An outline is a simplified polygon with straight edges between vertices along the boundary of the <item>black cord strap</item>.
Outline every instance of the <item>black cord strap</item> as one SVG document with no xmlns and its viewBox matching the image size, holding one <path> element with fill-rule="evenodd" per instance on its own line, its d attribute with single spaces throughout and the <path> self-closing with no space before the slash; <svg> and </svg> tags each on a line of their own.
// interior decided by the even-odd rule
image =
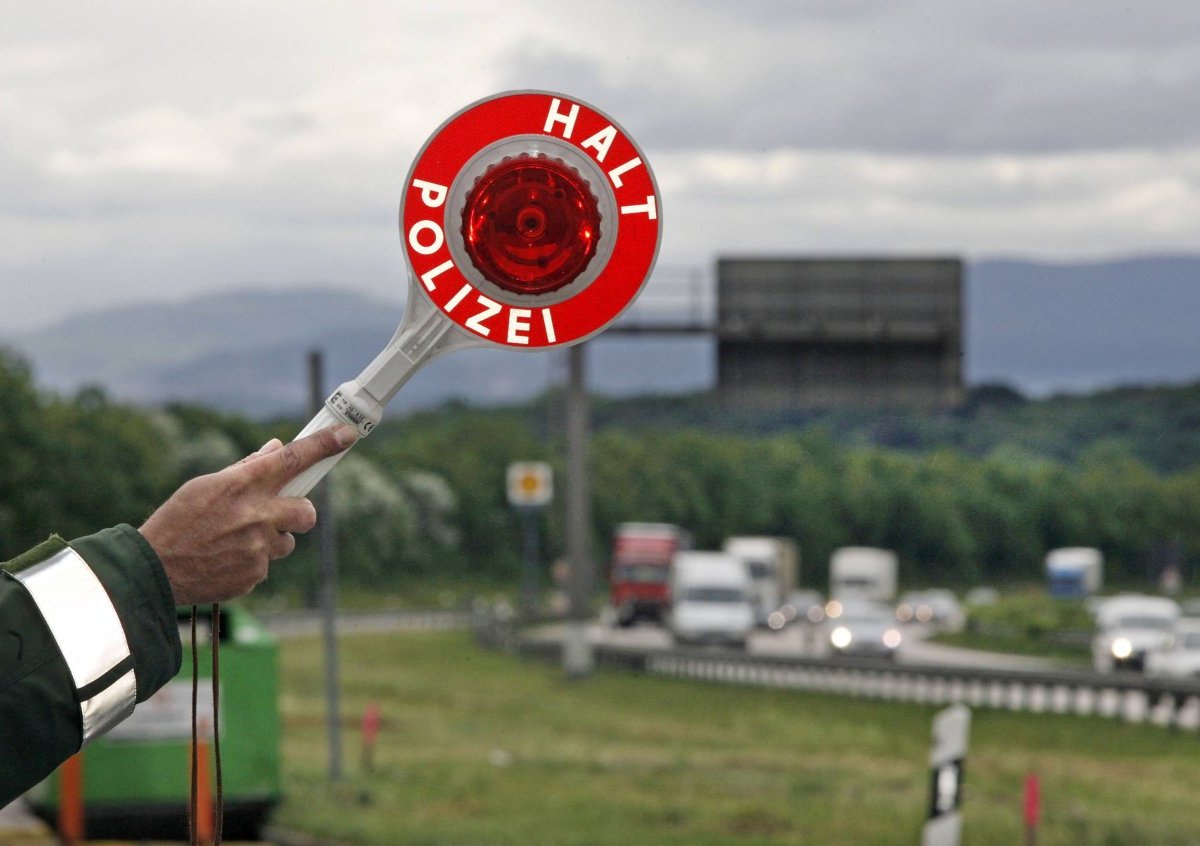
<svg viewBox="0 0 1200 846">
<path fill-rule="evenodd" d="M 212 846 L 221 846 L 223 829 L 224 806 L 219 724 L 219 668 L 220 606 L 215 603 L 211 607 L 212 699 L 213 712 L 212 729 L 216 797 L 214 815 L 214 826 Z M 192 699 L 191 753 L 190 776 L 190 800 L 188 804 L 188 821 L 189 841 L 191 846 L 200 846 L 197 820 L 199 813 L 198 762 L 198 691 L 199 684 L 197 632 L 198 608 L 193 604 L 191 611 Z"/>
</svg>

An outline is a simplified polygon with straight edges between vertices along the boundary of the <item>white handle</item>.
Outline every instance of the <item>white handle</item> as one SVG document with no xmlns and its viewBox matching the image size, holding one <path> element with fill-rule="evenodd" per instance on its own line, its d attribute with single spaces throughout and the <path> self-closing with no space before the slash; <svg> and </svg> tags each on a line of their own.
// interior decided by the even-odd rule
<svg viewBox="0 0 1200 846">
<path fill-rule="evenodd" d="M 348 453 L 351 447 L 333 456 L 322 460 L 299 475 L 285 485 L 280 492 L 281 496 L 296 497 L 306 496 L 311 490 L 333 467 L 340 459 Z M 343 421 L 326 406 L 323 406 L 296 438 L 302 438 L 319 430 Z"/>
<path fill-rule="evenodd" d="M 322 428 L 341 422 L 350 423 L 363 438 L 380 422 L 385 405 L 419 367 L 432 356 L 458 348 L 476 346 L 480 343 L 464 333 L 450 331 L 454 325 L 421 294 L 415 280 L 410 276 L 408 301 L 409 307 L 400 326 L 389 343 L 356 379 L 343 383 L 296 438 L 304 437 Z M 305 496 L 347 452 L 349 448 L 339 454 L 321 461 L 289 482 L 280 492 L 283 496 Z"/>
</svg>

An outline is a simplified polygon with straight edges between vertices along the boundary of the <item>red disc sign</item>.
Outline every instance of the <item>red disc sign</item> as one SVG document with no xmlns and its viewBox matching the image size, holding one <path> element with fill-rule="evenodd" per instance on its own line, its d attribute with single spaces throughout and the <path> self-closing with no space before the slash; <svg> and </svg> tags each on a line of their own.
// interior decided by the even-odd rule
<svg viewBox="0 0 1200 846">
<path fill-rule="evenodd" d="M 478 339 L 515 348 L 540 348 L 579 342 L 602 330 L 635 299 L 654 265 L 660 239 L 660 204 L 654 176 L 642 151 L 615 121 L 588 105 L 556 93 L 515 91 L 479 101 L 454 115 L 427 141 L 409 173 L 400 212 L 401 234 L 418 288 L 452 321 Z"/>
</svg>

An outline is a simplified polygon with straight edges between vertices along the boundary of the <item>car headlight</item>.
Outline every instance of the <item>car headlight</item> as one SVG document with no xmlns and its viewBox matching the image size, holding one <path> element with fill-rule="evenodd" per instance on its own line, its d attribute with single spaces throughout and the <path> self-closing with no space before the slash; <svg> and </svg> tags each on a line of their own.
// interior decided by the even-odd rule
<svg viewBox="0 0 1200 846">
<path fill-rule="evenodd" d="M 849 646 L 853 639 L 851 631 L 844 626 L 839 626 L 830 633 L 830 642 L 836 648 L 843 649 Z"/>
<path fill-rule="evenodd" d="M 882 637 L 883 644 L 889 649 L 895 649 L 900 645 L 902 638 L 901 634 L 898 630 L 889 628 L 885 631 Z"/>
<path fill-rule="evenodd" d="M 1113 640 L 1111 647 L 1111 652 L 1114 657 L 1122 660 L 1130 657 L 1133 651 L 1131 642 L 1126 638 L 1120 637 Z"/>
</svg>

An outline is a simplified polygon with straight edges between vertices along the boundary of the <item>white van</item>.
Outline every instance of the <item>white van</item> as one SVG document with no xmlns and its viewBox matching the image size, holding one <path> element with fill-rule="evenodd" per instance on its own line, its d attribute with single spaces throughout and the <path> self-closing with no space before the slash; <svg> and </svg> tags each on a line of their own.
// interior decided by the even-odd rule
<svg viewBox="0 0 1200 846">
<path fill-rule="evenodd" d="M 672 564 L 672 605 L 669 618 L 669 628 L 678 643 L 716 643 L 744 648 L 755 623 L 755 612 L 751 601 L 750 580 L 746 564 L 738 557 L 727 553 L 686 551 L 677 553 Z"/>
</svg>

